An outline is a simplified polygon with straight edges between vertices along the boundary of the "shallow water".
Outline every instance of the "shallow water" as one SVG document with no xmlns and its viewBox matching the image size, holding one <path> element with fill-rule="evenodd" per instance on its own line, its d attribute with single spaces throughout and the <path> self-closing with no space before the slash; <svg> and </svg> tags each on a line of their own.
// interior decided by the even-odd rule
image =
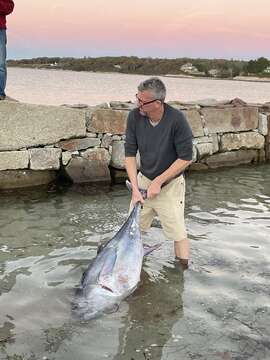
<svg viewBox="0 0 270 360">
<path fill-rule="evenodd" d="M 22 102 L 40 104 L 47 104 L 54 105 L 82 103 L 92 105 L 113 101 L 135 101 L 135 95 L 139 83 L 149 77 L 148 76 L 116 73 L 103 73 L 83 72 L 56 70 L 40 69 L 14 68 L 8 68 L 7 94 L 10 96 Z M 252 82 L 231 80 L 211 79 L 189 78 L 179 78 L 161 77 L 167 87 L 167 100 L 192 101 L 209 98 L 220 100 L 232 99 L 237 97 L 242 99 L 247 102 L 260 103 L 270 101 L 270 82 Z"/>
<path fill-rule="evenodd" d="M 133 295 L 121 304 L 117 312 L 89 322 L 79 322 L 71 316 L 71 302 L 83 271 L 96 253 L 97 243 L 111 237 L 124 221 L 126 217 L 129 199 L 128 191 L 121 185 L 103 189 L 89 187 L 64 189 L 58 192 L 35 190 L 0 194 L 0 359 L 51 359 L 94 359 L 143 359 L 183 360 L 196 359 L 216 360 L 241 359 L 270 359 L 270 265 L 270 165 L 189 174 L 187 179 L 186 216 L 192 251 L 192 262 L 189 270 L 183 274 L 174 264 L 172 244 L 165 240 L 160 227 L 154 227 L 143 239 L 148 243 L 163 242 L 162 247 L 144 260 L 141 285 Z"/>
</svg>

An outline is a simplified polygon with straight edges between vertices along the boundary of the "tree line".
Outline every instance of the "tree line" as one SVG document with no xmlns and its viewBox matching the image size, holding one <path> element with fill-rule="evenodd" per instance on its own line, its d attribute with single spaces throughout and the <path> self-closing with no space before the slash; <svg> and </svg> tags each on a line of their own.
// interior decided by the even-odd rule
<svg viewBox="0 0 270 360">
<path fill-rule="evenodd" d="M 244 61 L 240 60 L 214 59 L 207 59 L 177 58 L 173 59 L 153 58 L 141 58 L 133 56 L 129 57 L 124 56 L 118 57 L 108 57 L 85 57 L 81 58 L 65 57 L 39 57 L 30 59 L 12 60 L 8 60 L 8 66 L 43 68 L 54 68 L 66 70 L 101 72 L 112 72 L 138 74 L 151 75 L 166 75 L 171 74 L 180 75 L 185 73 L 181 68 L 184 64 L 191 63 L 199 72 L 191 74 L 195 76 L 210 76 L 213 69 L 217 70 L 217 76 L 221 78 L 231 78 L 240 75 L 247 75 L 270 76 L 265 70 L 270 66 L 270 61 L 262 56 L 256 60 Z"/>
</svg>

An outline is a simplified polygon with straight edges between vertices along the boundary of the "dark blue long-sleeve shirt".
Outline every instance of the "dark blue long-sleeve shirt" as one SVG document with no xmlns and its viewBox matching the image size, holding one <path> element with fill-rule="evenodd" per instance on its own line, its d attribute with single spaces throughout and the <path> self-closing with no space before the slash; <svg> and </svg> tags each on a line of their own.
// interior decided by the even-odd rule
<svg viewBox="0 0 270 360">
<path fill-rule="evenodd" d="M 139 109 L 132 110 L 129 114 L 127 123 L 125 147 L 125 157 L 136 157 L 137 150 L 140 154 L 141 164 L 140 172 L 148 178 L 152 180 L 170 167 L 175 160 L 180 159 L 189 161 L 192 160 L 192 131 L 183 113 L 176 109 L 165 103 L 163 116 L 159 123 L 155 126 L 151 125 L 149 118 L 140 114 Z"/>
</svg>

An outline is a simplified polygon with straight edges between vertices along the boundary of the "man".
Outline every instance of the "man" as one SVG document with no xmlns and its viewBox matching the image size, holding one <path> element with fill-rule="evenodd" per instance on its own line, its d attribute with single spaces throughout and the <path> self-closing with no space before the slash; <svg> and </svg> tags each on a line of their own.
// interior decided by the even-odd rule
<svg viewBox="0 0 270 360">
<path fill-rule="evenodd" d="M 132 203 L 140 202 L 144 205 L 141 214 L 141 230 L 146 231 L 151 225 L 154 216 L 158 215 L 166 238 L 174 241 L 174 248 L 176 258 L 184 268 L 188 268 L 189 252 L 189 245 L 184 220 L 185 186 L 184 171 L 192 161 L 192 133 L 187 121 L 182 113 L 165 103 L 166 89 L 162 81 L 154 77 L 139 83 L 137 97 L 137 108 L 131 111 L 128 117 L 125 146 L 125 165 L 132 187 Z M 138 149 L 141 162 L 140 172 L 137 176 L 136 155 Z M 142 198 L 139 188 L 147 189 L 147 200 Z"/>
<path fill-rule="evenodd" d="M 6 64 L 6 44 L 7 40 L 6 33 L 6 15 L 9 15 L 13 10 L 14 6 L 14 2 L 11 0 L 0 0 L 0 100 L 4 100 L 6 96 L 5 92 L 6 82 L 7 73 Z"/>
</svg>

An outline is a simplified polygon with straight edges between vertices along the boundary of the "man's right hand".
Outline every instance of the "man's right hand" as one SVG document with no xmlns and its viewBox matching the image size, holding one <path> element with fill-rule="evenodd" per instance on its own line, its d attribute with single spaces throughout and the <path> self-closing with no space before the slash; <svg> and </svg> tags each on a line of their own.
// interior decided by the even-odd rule
<svg viewBox="0 0 270 360">
<path fill-rule="evenodd" d="M 139 190 L 140 189 L 133 189 L 132 192 L 132 202 L 134 206 L 137 202 L 141 202 L 139 203 L 144 204 L 144 200 L 142 195 Z"/>
</svg>

